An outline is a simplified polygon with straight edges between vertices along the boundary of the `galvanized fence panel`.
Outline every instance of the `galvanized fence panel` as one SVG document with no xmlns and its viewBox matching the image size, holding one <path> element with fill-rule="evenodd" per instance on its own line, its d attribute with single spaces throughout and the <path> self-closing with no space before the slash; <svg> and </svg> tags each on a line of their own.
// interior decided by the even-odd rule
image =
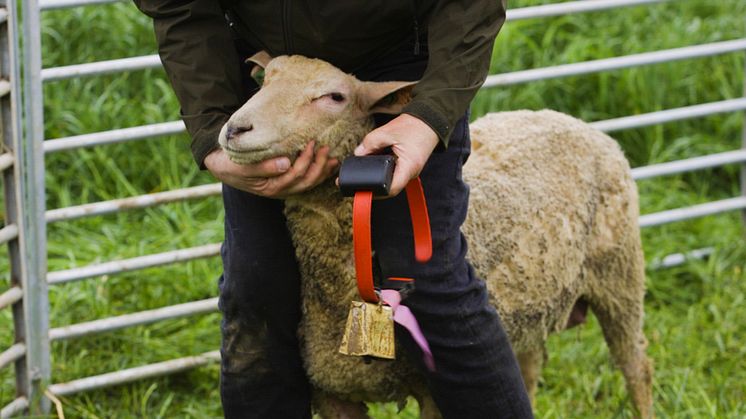
<svg viewBox="0 0 746 419">
<path fill-rule="evenodd" d="M 161 67 L 157 55 L 127 58 L 41 69 L 39 12 L 43 10 L 112 3 L 120 0 L 37 0 L 24 1 L 24 98 L 25 126 L 22 160 L 16 164 L 12 154 L 0 154 L 0 169 L 12 168 L 23 178 L 21 203 L 25 222 L 32 224 L 29 229 L 8 224 L 0 232 L 0 242 L 15 243 L 17 236 L 26 237 L 18 259 L 30 268 L 23 272 L 24 282 L 16 284 L 0 295 L 0 307 L 21 305 L 24 300 L 33 299 L 27 306 L 48 313 L 46 286 L 214 256 L 219 253 L 219 243 L 50 272 L 46 271 L 46 241 L 46 224 L 219 195 L 221 185 L 213 184 L 48 210 L 44 209 L 44 154 L 49 153 L 184 133 L 184 126 L 181 120 L 47 140 L 43 139 L 42 84 L 60 80 Z M 80 337 L 164 320 L 216 311 L 216 298 L 203 300 L 49 329 L 46 317 L 20 310 L 17 318 L 32 317 L 16 323 L 17 342 L 0 354 L 0 368 L 14 362 L 23 376 L 25 365 L 29 365 L 28 381 L 18 380 L 19 396 L 2 410 L 2 417 L 31 406 L 39 411 L 47 409 L 38 396 L 40 385 L 50 379 L 49 342 Z M 507 73 L 489 76 L 484 89 L 531 82 L 746 51 L 746 38 Z M 746 123 L 742 149 L 632 169 L 633 177 L 640 180 L 732 164 L 742 164 L 743 196 L 640 216 L 640 225 L 644 227 L 746 208 Z M 214 351 L 196 356 L 181 358 L 51 385 L 47 389 L 55 395 L 65 395 L 177 372 L 219 360 L 219 353 Z M 746 90 L 745 97 L 593 122 L 593 126 L 607 132 L 636 128 L 723 113 L 746 110 Z M 667 2 L 672 0 L 583 0 L 508 10 L 508 21 L 540 18 Z M 683 263 L 689 258 L 707 257 L 713 249 L 699 249 L 688 253 L 671 255 L 656 263 L 656 267 L 668 267 Z M 0 79 L 0 93 L 12 91 L 13 85 Z M 0 22 L 12 16 L 0 10 Z M 29 323 L 38 329 L 29 332 Z"/>
</svg>

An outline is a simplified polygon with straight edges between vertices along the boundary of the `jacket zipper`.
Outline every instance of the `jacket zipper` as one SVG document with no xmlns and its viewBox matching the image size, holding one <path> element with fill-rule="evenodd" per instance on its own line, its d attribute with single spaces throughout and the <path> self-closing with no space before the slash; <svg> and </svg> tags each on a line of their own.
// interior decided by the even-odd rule
<svg viewBox="0 0 746 419">
<path fill-rule="evenodd" d="M 285 52 L 288 56 L 292 54 L 292 46 L 290 23 L 290 0 L 283 0 L 282 9 L 282 17 L 281 21 L 284 40 Z"/>
<path fill-rule="evenodd" d="M 413 52 L 416 57 L 420 54 L 419 29 L 419 26 L 417 16 L 417 8 L 414 0 L 410 0 L 410 4 L 413 18 L 414 32 L 414 50 Z"/>
</svg>

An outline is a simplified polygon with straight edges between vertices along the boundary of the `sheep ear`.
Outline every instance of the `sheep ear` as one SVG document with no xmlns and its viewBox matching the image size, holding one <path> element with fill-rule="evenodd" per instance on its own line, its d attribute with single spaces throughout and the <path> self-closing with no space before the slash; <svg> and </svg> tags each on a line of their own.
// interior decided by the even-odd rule
<svg viewBox="0 0 746 419">
<path fill-rule="evenodd" d="M 259 72 L 263 71 L 263 70 L 273 58 L 265 51 L 260 51 L 255 54 L 249 58 L 244 61 L 247 63 L 251 63 L 255 64 L 251 71 L 251 77 L 256 77 Z"/>
<path fill-rule="evenodd" d="M 378 113 L 393 114 L 399 114 L 407 103 L 411 102 L 412 92 L 417 82 L 395 82 L 364 82 L 359 89 L 358 96 L 360 101 L 361 109 L 368 114 Z"/>
</svg>

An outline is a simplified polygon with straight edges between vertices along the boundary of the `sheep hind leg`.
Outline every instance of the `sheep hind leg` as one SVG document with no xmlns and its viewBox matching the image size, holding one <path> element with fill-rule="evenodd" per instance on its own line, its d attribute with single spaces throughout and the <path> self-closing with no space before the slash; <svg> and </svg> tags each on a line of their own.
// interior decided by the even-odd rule
<svg viewBox="0 0 746 419">
<path fill-rule="evenodd" d="M 601 305 L 591 303 L 592 309 L 599 321 L 612 358 L 624 375 L 630 395 L 639 417 L 646 419 L 653 417 L 652 381 L 653 371 L 652 363 L 646 354 L 647 341 L 642 330 L 642 296 L 637 301 L 626 300 L 615 306 L 617 310 L 611 310 Z"/>
<path fill-rule="evenodd" d="M 532 349 L 518 352 L 517 357 L 524 383 L 532 404 L 535 402 L 535 396 L 542 368 L 545 358 L 545 350 L 543 344 Z"/>
</svg>

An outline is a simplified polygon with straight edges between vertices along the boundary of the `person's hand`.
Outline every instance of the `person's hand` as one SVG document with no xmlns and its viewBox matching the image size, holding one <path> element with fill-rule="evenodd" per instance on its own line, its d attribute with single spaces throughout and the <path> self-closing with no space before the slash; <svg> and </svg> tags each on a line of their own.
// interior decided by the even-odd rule
<svg viewBox="0 0 746 419">
<path fill-rule="evenodd" d="M 218 180 L 235 188 L 261 196 L 273 198 L 282 198 L 311 189 L 321 183 L 330 176 L 338 164 L 338 160 L 329 158 L 329 147 L 321 147 L 314 155 L 314 144 L 312 140 L 291 166 L 289 157 L 282 157 L 266 160 L 255 164 L 243 165 L 232 162 L 222 149 L 218 149 L 209 154 L 204 161 L 205 166 Z"/>
<path fill-rule="evenodd" d="M 396 196 L 404 189 L 409 181 L 417 177 L 420 173 L 428 159 L 437 145 L 439 140 L 436 133 L 423 121 L 413 116 L 406 114 L 402 114 L 386 124 L 368 133 L 359 146 L 355 149 L 354 154 L 360 156 L 375 154 L 389 146 L 397 157 L 396 167 L 393 176 L 389 196 Z"/>
</svg>

